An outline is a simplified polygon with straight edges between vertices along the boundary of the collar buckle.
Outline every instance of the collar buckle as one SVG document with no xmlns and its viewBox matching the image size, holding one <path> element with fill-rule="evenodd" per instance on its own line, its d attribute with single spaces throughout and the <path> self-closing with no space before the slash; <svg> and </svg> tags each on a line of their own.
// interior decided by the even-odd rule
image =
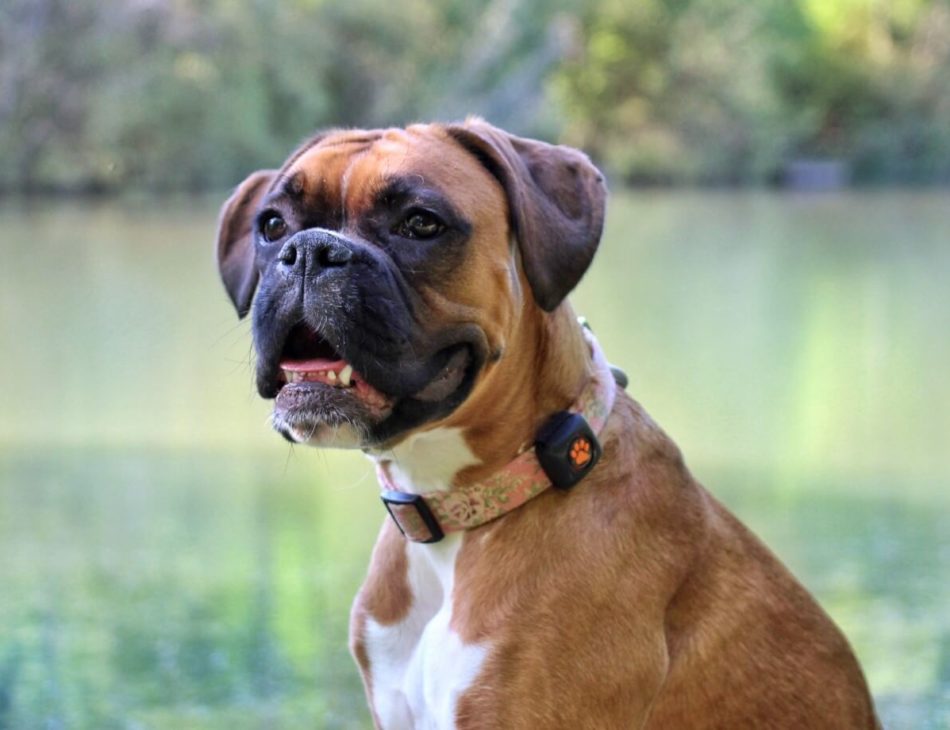
<svg viewBox="0 0 950 730">
<path fill-rule="evenodd" d="M 413 541 L 424 543 L 433 543 L 441 541 L 444 537 L 444 532 L 429 506 L 421 495 L 389 490 L 384 490 L 381 494 L 381 499 L 391 517 L 404 536 Z"/>
</svg>

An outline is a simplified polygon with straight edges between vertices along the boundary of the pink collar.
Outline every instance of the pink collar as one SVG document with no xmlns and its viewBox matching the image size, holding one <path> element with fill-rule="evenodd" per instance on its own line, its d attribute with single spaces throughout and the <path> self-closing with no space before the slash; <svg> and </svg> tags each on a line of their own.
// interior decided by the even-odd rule
<svg viewBox="0 0 950 730">
<path fill-rule="evenodd" d="M 433 491 L 418 495 L 402 491 L 394 484 L 384 463 L 377 464 L 377 476 L 383 490 L 382 499 L 394 521 L 405 536 L 415 542 L 438 542 L 446 533 L 471 529 L 497 518 L 515 509 L 553 485 L 539 461 L 536 450 L 533 446 L 517 456 L 503 468 L 485 480 L 461 488 Z M 594 435 L 601 432 L 612 409 L 616 393 L 616 384 L 610 366 L 592 333 L 585 327 L 584 332 L 592 351 L 593 375 L 578 400 L 570 407 L 569 412 L 583 416 Z"/>
</svg>

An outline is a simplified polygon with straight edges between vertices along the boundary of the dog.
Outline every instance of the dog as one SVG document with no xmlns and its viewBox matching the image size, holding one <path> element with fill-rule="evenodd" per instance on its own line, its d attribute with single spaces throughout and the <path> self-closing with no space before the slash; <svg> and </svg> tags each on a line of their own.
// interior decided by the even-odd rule
<svg viewBox="0 0 950 730">
<path fill-rule="evenodd" d="M 367 576 L 352 607 L 350 640 L 376 728 L 612 729 L 879 728 L 863 673 L 842 633 L 776 557 L 691 476 L 677 447 L 625 391 L 593 335 L 579 323 L 565 298 L 588 269 L 601 237 L 607 199 L 604 177 L 580 151 L 511 135 L 477 118 L 462 123 L 415 125 L 404 129 L 327 131 L 303 143 L 279 169 L 254 172 L 221 208 L 216 249 L 222 281 L 240 317 L 252 312 L 257 389 L 274 403 L 273 426 L 294 444 L 361 449 L 375 462 L 386 510 Z"/>
</svg>

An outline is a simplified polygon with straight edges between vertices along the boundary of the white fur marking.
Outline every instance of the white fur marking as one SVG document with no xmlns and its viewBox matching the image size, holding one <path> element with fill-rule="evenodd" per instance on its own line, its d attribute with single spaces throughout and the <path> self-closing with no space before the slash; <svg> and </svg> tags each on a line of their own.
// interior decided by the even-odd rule
<svg viewBox="0 0 950 730">
<path fill-rule="evenodd" d="M 408 543 L 408 584 L 413 596 L 411 609 L 403 621 L 386 627 L 368 617 L 365 628 L 365 642 L 368 658 L 374 709 L 383 730 L 453 730 L 458 699 L 478 676 L 489 649 L 483 645 L 465 645 L 450 627 L 455 561 L 462 539 L 460 534 L 450 534 L 442 542 L 431 545 Z"/>
<path fill-rule="evenodd" d="M 454 427 L 436 429 L 411 435 L 388 452 L 373 454 L 374 459 L 389 462 L 389 474 L 400 490 L 413 493 L 422 493 L 450 488 L 453 477 L 462 469 L 479 463 L 464 437 L 462 429 Z"/>
</svg>

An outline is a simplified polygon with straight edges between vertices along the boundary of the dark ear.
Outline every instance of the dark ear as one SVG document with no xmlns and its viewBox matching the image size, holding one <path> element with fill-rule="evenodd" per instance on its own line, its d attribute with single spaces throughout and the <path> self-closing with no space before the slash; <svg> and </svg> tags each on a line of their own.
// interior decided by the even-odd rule
<svg viewBox="0 0 950 730">
<path fill-rule="evenodd" d="M 448 134 L 477 157 L 501 183 L 507 195 L 513 230 L 518 239 L 526 275 L 537 303 L 547 312 L 555 309 L 580 280 L 590 264 L 600 239 L 604 221 L 606 194 L 604 177 L 582 152 L 572 148 L 552 145 L 511 135 L 481 120 L 476 119 L 447 127 Z"/>
<path fill-rule="evenodd" d="M 220 274 L 225 287 L 240 317 L 244 317 L 249 311 L 258 278 L 258 273 L 254 264 L 253 227 L 255 223 L 255 214 L 260 201 L 276 174 L 276 170 L 262 170 L 251 174 L 235 191 L 223 205 L 219 214 L 217 244 L 217 259 Z"/>
</svg>

